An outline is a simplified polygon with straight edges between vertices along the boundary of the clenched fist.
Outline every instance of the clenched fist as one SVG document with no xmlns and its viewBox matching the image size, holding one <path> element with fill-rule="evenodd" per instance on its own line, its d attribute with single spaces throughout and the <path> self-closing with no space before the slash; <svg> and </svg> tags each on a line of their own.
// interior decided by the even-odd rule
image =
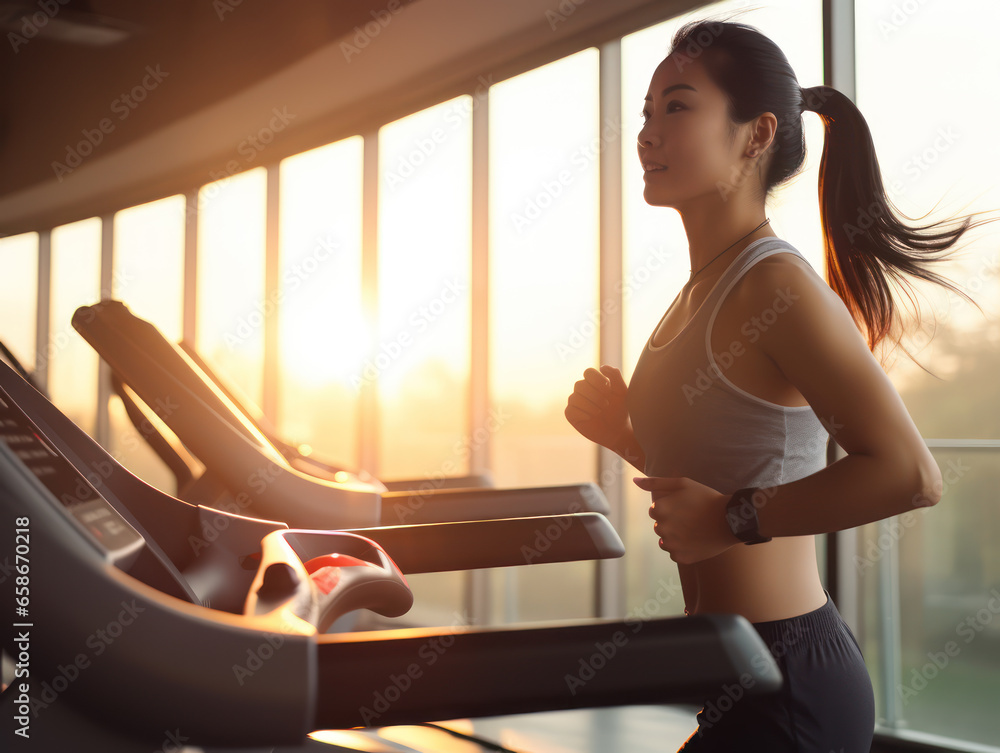
<svg viewBox="0 0 1000 753">
<path fill-rule="evenodd" d="M 571 425 L 589 440 L 620 453 L 632 431 L 626 406 L 627 386 L 619 369 L 605 364 L 600 369 L 589 368 L 585 370 L 583 379 L 575 383 L 574 390 L 568 399 L 564 414 Z"/>
</svg>

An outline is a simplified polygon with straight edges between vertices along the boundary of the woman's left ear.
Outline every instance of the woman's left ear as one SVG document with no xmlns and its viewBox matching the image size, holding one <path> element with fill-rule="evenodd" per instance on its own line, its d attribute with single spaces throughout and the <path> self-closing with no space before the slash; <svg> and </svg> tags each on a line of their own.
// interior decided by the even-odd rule
<svg viewBox="0 0 1000 753">
<path fill-rule="evenodd" d="M 774 144 L 774 140 L 777 127 L 777 120 L 773 113 L 767 112 L 758 116 L 752 130 L 751 139 L 748 146 L 747 157 L 752 158 L 758 156 L 761 152 L 771 148 Z"/>
</svg>

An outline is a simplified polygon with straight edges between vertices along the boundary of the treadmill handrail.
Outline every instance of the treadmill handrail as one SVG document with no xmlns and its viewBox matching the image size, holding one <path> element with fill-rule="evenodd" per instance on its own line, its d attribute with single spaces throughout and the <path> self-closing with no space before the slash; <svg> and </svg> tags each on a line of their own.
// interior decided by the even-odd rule
<svg viewBox="0 0 1000 753">
<path fill-rule="evenodd" d="M 644 621 L 636 619 L 594 621 L 575 625 L 548 625 L 508 628 L 432 628 L 317 636 L 319 668 L 317 715 L 313 725 L 319 729 L 398 725 L 456 718 L 505 715 L 538 711 L 656 703 L 704 703 L 708 700 L 773 693 L 782 687 L 782 674 L 760 635 L 744 617 L 734 614 L 701 614 Z"/>
<path fill-rule="evenodd" d="M 128 364 L 116 360 L 113 348 L 104 347 L 103 338 L 107 337 L 110 344 L 127 343 L 137 356 L 142 355 L 163 370 L 172 366 L 169 376 L 218 414 L 228 416 L 230 425 L 249 440 L 259 445 L 267 454 L 283 457 L 280 452 L 214 381 L 199 373 L 200 369 L 184 351 L 164 337 L 154 325 L 133 315 L 121 301 L 107 299 L 93 305 L 77 308 L 72 318 L 72 325 L 122 379 L 148 404 L 156 402 L 148 399 L 129 377 Z M 112 318 L 117 331 L 102 330 L 102 325 L 107 326 Z M 139 329 L 144 330 L 141 344 L 136 338 Z M 182 379 L 176 372 L 186 373 L 187 380 Z"/>
<path fill-rule="evenodd" d="M 281 520 L 290 526 L 304 528 L 343 528 L 379 524 L 380 497 L 374 487 L 361 483 L 346 485 L 307 476 L 289 465 L 286 459 L 258 433 L 248 434 L 220 415 L 219 410 L 236 411 L 213 392 L 209 404 L 203 398 L 203 390 L 196 389 L 165 369 L 148 353 L 135 348 L 127 362 L 102 348 L 97 348 L 111 367 L 146 404 L 155 403 L 157 398 L 169 403 L 162 417 L 182 442 L 221 478 L 237 497 L 261 505 L 255 513 L 260 517 Z M 94 345 L 112 334 L 94 328 L 97 317 L 88 317 L 83 308 L 74 315 L 74 323 L 83 323 L 84 337 Z M 317 487 L 335 490 L 344 497 L 340 505 L 320 504 L 311 499 L 319 494 Z M 288 511 L 299 512 L 297 517 L 289 517 Z M 145 380 L 135 379 L 137 373 L 142 373 Z"/>
<path fill-rule="evenodd" d="M 153 423 L 146 411 L 156 412 L 133 397 L 117 373 L 112 371 L 112 388 L 121 401 L 128 417 L 136 430 L 166 465 L 174 476 L 178 492 L 193 483 L 196 464 L 193 458 L 187 450 L 173 442 Z"/>
<path fill-rule="evenodd" d="M 411 491 L 383 492 L 382 497 L 381 521 L 383 525 L 489 519 L 497 517 L 497 510 L 501 510 L 506 517 L 524 517 L 543 514 L 560 514 L 581 512 L 609 514 L 610 508 L 605 497 L 597 485 L 592 483 L 536 487 L 494 488 L 428 488 Z"/>
<path fill-rule="evenodd" d="M 597 513 L 576 513 L 563 515 L 457 521 L 426 524 L 351 529 L 346 531 L 366 537 L 379 544 L 406 574 L 503 567 L 622 557 L 625 551 L 623 542 L 605 517 Z"/>
</svg>

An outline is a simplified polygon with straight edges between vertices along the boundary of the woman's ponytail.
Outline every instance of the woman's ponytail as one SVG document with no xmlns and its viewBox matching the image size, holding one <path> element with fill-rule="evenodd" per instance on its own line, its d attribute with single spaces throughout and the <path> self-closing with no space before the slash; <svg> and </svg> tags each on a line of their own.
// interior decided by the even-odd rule
<svg viewBox="0 0 1000 753">
<path fill-rule="evenodd" d="M 944 230 L 945 220 L 914 228 L 901 221 L 886 194 L 870 131 L 862 114 L 848 97 L 832 87 L 819 86 L 802 90 L 803 109 L 816 112 L 824 123 L 825 139 L 819 171 L 819 202 L 825 242 L 826 280 L 843 300 L 864 334 L 872 351 L 888 336 L 901 337 L 901 325 L 890 281 L 900 284 L 912 302 L 911 286 L 905 275 L 942 285 L 979 307 L 965 292 L 928 267 L 932 263 L 944 260 L 947 252 L 974 223 L 969 216 L 957 220 L 958 225 Z"/>
</svg>

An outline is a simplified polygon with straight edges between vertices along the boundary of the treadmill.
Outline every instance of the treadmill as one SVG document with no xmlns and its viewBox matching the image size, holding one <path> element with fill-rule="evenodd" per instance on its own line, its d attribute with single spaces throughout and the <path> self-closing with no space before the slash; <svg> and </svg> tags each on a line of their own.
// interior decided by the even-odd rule
<svg viewBox="0 0 1000 753">
<path fill-rule="evenodd" d="M 251 516 L 279 520 L 296 527 L 340 529 L 358 527 L 523 517 L 572 513 L 609 513 L 604 495 L 594 483 L 530 488 L 452 488 L 414 481 L 397 482 L 392 489 L 374 479 L 306 457 L 276 437 L 273 429 L 262 425 L 260 413 L 239 403 L 237 396 L 206 371 L 204 362 L 165 338 L 154 325 L 132 314 L 121 301 L 107 300 L 76 310 L 72 325 L 110 366 L 116 391 L 122 395 L 134 423 L 179 477 L 178 495 L 185 500 Z M 184 448 L 174 447 L 152 428 L 154 422 L 131 398 L 133 392 L 179 439 Z M 184 458 L 186 451 L 198 458 L 207 470 L 198 478 L 189 477 L 191 463 Z M 464 477 L 453 484 L 484 483 L 481 477 Z"/>
<path fill-rule="evenodd" d="M 401 539 L 397 527 L 344 531 L 290 529 L 283 523 L 237 515 L 178 500 L 138 480 L 7 365 L 0 362 L 0 511 L 6 532 L 0 539 L 0 561 L 17 573 L 0 584 L 1 601 L 10 607 L 1 645 L 16 669 L 0 700 L 9 750 L 135 751 L 193 749 L 204 751 L 402 751 L 372 733 L 389 725 L 422 725 L 456 718 L 646 703 L 702 703 L 737 688 L 748 695 L 775 692 L 782 684 L 781 673 L 759 635 L 743 616 L 726 614 L 522 628 L 436 628 L 322 635 L 322 629 L 341 614 L 364 607 L 390 616 L 405 613 L 412 601 L 404 573 L 526 564 L 520 550 L 524 535 L 535 535 L 537 517 L 411 525 Z M 540 555 L 541 561 L 618 556 L 622 550 L 587 528 L 571 526 Z M 210 527 L 217 535 L 205 546 L 196 544 Z"/>
</svg>

